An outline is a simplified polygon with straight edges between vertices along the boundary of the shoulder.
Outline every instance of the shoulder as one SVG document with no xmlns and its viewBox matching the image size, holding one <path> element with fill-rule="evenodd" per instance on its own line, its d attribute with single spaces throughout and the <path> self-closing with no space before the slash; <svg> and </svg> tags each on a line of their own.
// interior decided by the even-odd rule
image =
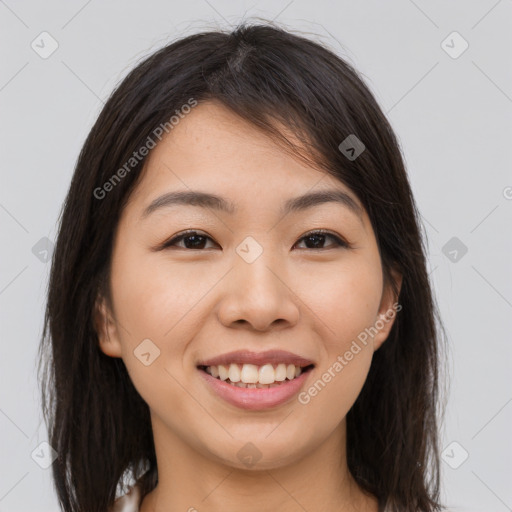
<svg viewBox="0 0 512 512">
<path fill-rule="evenodd" d="M 127 493 L 117 498 L 114 503 L 109 509 L 108 512 L 139 512 L 139 505 L 141 494 L 141 490 L 139 484 L 134 484 L 136 485 L 131 486 L 127 492 Z"/>
</svg>

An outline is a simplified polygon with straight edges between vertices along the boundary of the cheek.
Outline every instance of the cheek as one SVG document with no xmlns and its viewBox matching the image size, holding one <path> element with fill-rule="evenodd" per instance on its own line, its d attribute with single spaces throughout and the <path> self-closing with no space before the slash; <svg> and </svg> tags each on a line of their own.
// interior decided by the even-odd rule
<svg viewBox="0 0 512 512">
<path fill-rule="evenodd" d="M 316 272 L 312 277 L 301 279 L 301 297 L 312 313 L 320 330 L 328 352 L 335 350 L 342 350 L 366 328 L 372 325 L 376 321 L 382 292 L 382 275 L 379 261 L 374 258 L 353 257 L 342 264 L 338 263 Z"/>
<path fill-rule="evenodd" d="M 362 257 L 346 261 L 344 265 L 337 264 L 337 269 L 329 269 L 324 274 L 316 273 L 315 277 L 302 285 L 304 301 L 312 312 L 312 317 L 318 337 L 322 340 L 320 365 L 317 369 L 315 379 L 310 387 L 306 389 L 301 402 L 313 417 L 317 415 L 331 417 L 325 424 L 333 426 L 345 416 L 357 398 L 367 377 L 373 355 L 373 348 L 368 329 L 373 326 L 376 320 L 382 292 L 382 274 L 379 260 L 372 256 L 366 259 Z"/>
<path fill-rule="evenodd" d="M 163 342 L 177 330 L 187 323 L 189 317 L 194 315 L 194 308 L 205 294 L 218 280 L 209 268 L 204 265 L 183 264 L 177 263 L 172 264 L 161 257 L 150 257 L 141 250 L 128 246 L 124 250 L 120 249 L 113 259 L 112 286 L 114 303 L 116 304 L 116 313 L 120 322 L 126 324 L 127 330 L 131 332 L 135 338 L 145 337 L 158 339 Z"/>
<path fill-rule="evenodd" d="M 185 379 L 183 374 L 184 356 L 188 342 L 194 337 L 196 320 L 193 307 L 204 293 L 198 287 L 184 286 L 192 277 L 155 261 L 131 247 L 120 247 L 113 258 L 112 283 L 113 300 L 116 307 L 116 315 L 120 326 L 118 330 L 122 347 L 122 358 L 135 388 L 151 409 L 165 415 L 172 409 L 173 414 L 178 416 L 186 413 L 182 386 Z"/>
<path fill-rule="evenodd" d="M 196 265 L 189 263 L 172 263 L 164 258 L 151 258 L 131 247 L 126 247 L 121 251 L 121 245 L 113 260 L 112 282 L 113 298 L 119 322 L 123 359 L 134 385 L 149 405 L 157 410 L 164 399 L 181 408 L 183 400 L 181 383 L 188 379 L 190 371 L 195 371 L 195 367 L 191 365 L 188 347 L 198 335 L 205 321 L 205 299 L 225 273 L 225 269 L 213 269 L 203 263 Z M 150 357 L 158 356 L 146 367 L 136 355 L 141 353 L 142 341 L 150 339 L 143 342 L 149 347 Z"/>
<path fill-rule="evenodd" d="M 356 401 L 366 380 L 370 366 L 373 352 L 370 346 L 361 345 L 357 350 L 337 351 L 317 370 L 314 378 L 310 380 L 309 384 L 298 396 L 298 401 L 303 410 L 303 416 L 302 429 L 310 429 L 310 435 L 315 435 L 315 431 L 321 428 L 325 434 L 335 429 L 345 417 Z M 321 426 L 317 421 L 321 417 Z M 350 360 L 345 356 L 350 353 Z"/>
</svg>

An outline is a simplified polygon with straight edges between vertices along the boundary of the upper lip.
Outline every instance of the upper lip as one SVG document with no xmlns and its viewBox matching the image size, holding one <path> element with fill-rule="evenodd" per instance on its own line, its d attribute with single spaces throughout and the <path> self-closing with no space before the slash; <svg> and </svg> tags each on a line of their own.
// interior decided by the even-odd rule
<svg viewBox="0 0 512 512">
<path fill-rule="evenodd" d="M 252 352 L 248 350 L 239 350 L 220 355 L 198 363 L 197 366 L 209 366 L 228 365 L 232 363 L 237 364 L 253 364 L 259 366 L 266 364 L 277 364 L 281 363 L 304 367 L 314 364 L 311 360 L 284 350 L 270 350 L 262 352 Z"/>
</svg>

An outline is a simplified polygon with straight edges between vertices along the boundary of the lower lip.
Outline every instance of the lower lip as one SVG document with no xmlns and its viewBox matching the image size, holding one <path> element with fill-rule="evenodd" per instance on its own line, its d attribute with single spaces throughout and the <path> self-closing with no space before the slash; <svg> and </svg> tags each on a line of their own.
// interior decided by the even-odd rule
<svg viewBox="0 0 512 512">
<path fill-rule="evenodd" d="M 288 401 L 298 393 L 311 372 L 313 368 L 290 381 L 287 380 L 278 386 L 271 388 L 242 388 L 213 377 L 201 369 L 200 373 L 210 387 L 222 398 L 229 403 L 240 408 L 250 410 L 259 410 L 278 406 Z"/>
</svg>

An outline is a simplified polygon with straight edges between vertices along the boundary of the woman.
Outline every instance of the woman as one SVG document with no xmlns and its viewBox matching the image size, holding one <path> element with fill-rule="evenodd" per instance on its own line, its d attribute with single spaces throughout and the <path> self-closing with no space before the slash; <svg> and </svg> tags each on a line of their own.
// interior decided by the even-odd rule
<svg viewBox="0 0 512 512">
<path fill-rule="evenodd" d="M 285 511 L 437 511 L 439 506 L 438 365 L 441 326 L 430 288 L 417 211 L 395 135 L 371 93 L 351 66 L 318 43 L 265 24 L 239 26 L 232 33 L 206 32 L 186 37 L 157 51 L 134 69 L 110 96 L 82 149 L 63 210 L 51 273 L 41 355 L 44 362 L 43 407 L 51 445 L 59 454 L 52 471 L 63 511 L 274 510 Z"/>
</svg>

